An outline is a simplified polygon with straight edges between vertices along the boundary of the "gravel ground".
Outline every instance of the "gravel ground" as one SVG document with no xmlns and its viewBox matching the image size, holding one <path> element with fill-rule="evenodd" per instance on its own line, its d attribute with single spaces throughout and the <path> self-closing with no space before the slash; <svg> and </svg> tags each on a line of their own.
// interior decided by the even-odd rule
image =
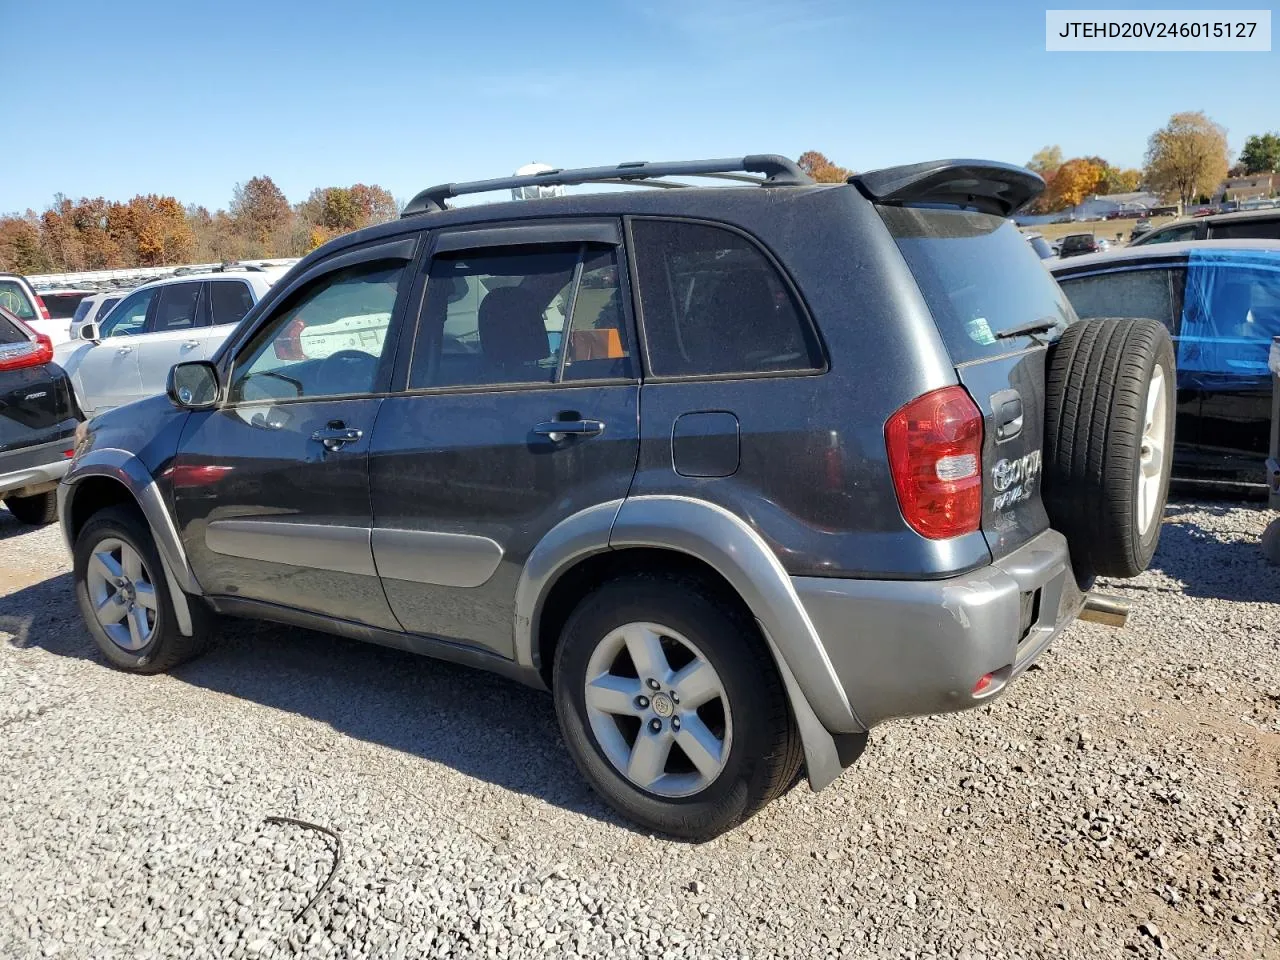
<svg viewBox="0 0 1280 960">
<path fill-rule="evenodd" d="M 300 630 L 230 623 L 214 652 L 166 677 L 138 678 L 109 669 L 96 654 L 72 603 L 68 567 L 56 529 L 31 531 L 0 514 L 0 958 L 592 956 L 633 957 L 1280 957 L 1280 570 L 1263 563 L 1257 541 L 1270 515 L 1252 507 L 1186 501 L 1170 506 L 1156 567 L 1138 580 L 1106 586 L 1137 603 L 1126 630 L 1077 623 L 1007 695 L 969 714 L 896 723 L 878 729 L 863 759 L 821 795 L 797 788 L 737 831 L 698 847 L 656 839 L 622 824 L 584 787 L 560 743 L 549 698 L 491 676 Z M 320 829 L 267 819 L 288 816 L 334 831 L 342 844 Z"/>
</svg>

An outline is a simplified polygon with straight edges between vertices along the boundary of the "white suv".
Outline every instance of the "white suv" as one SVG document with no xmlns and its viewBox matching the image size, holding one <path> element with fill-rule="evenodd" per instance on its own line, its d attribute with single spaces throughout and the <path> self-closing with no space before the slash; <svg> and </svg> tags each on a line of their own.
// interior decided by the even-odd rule
<svg viewBox="0 0 1280 960">
<path fill-rule="evenodd" d="M 81 409 L 87 417 L 164 391 L 169 370 L 177 362 L 210 358 L 247 312 L 287 270 L 283 269 L 179 276 L 157 280 L 139 287 L 123 299 L 100 321 L 81 324 L 77 339 L 55 348 L 55 360 L 70 373 Z"/>
</svg>

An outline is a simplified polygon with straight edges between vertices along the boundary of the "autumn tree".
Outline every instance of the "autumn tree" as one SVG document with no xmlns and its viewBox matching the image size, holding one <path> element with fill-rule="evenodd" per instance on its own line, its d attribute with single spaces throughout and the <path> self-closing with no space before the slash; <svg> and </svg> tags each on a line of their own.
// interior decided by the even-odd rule
<svg viewBox="0 0 1280 960">
<path fill-rule="evenodd" d="M 395 219 L 400 209 L 390 191 L 376 185 L 370 186 L 358 183 L 350 187 L 316 188 L 297 208 L 296 215 L 308 225 L 304 250 L 313 249 L 335 236 L 374 224 Z"/>
<path fill-rule="evenodd" d="M 1141 185 L 1142 177 L 1142 172 L 1133 168 L 1123 169 L 1109 166 L 1103 171 L 1102 180 L 1098 192 L 1102 194 L 1115 194 L 1132 193 L 1138 191 Z"/>
<path fill-rule="evenodd" d="M 1149 138 L 1144 179 L 1151 188 L 1179 201 L 1184 208 L 1198 196 L 1212 194 L 1225 176 L 1229 166 L 1226 130 L 1201 112 L 1186 112 L 1173 115 L 1166 126 L 1154 132 Z"/>
<path fill-rule="evenodd" d="M 269 247 L 272 241 L 290 226 L 293 211 L 283 193 L 268 176 L 258 176 L 235 186 L 230 207 L 230 214 L 239 232 L 264 248 Z"/>
<path fill-rule="evenodd" d="M 1239 161 L 1243 167 L 1245 175 L 1254 174 L 1280 172 L 1280 134 L 1273 132 L 1248 137 L 1240 154 Z"/>
<path fill-rule="evenodd" d="M 811 150 L 801 154 L 797 162 L 799 167 L 807 174 L 817 182 L 828 183 L 844 182 L 852 175 L 852 171 L 834 164 L 821 152 Z"/>
<path fill-rule="evenodd" d="M 1055 173 L 1045 193 L 1045 209 L 1052 211 L 1064 210 L 1076 206 L 1089 196 L 1096 193 L 1103 174 L 1103 169 L 1086 158 L 1075 158 L 1062 164 Z"/>
</svg>

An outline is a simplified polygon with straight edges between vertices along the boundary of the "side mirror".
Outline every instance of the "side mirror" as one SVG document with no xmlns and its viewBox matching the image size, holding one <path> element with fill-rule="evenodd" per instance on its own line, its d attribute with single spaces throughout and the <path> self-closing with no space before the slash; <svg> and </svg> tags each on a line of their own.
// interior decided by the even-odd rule
<svg viewBox="0 0 1280 960">
<path fill-rule="evenodd" d="M 88 321 L 79 328 L 78 335 L 78 339 L 85 341 L 97 342 L 101 339 L 98 324 L 94 321 Z"/>
<path fill-rule="evenodd" d="M 205 410 L 216 406 L 220 393 L 217 369 L 213 363 L 206 361 L 191 361 L 174 365 L 169 371 L 166 388 L 166 393 L 171 402 L 177 407 L 190 410 Z"/>
</svg>

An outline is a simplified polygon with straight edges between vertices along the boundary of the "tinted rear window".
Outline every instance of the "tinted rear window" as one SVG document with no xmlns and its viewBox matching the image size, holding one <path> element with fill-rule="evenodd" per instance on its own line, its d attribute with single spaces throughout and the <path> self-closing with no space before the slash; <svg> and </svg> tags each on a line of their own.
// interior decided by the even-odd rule
<svg viewBox="0 0 1280 960">
<path fill-rule="evenodd" d="M 23 287 L 17 281 L 0 279 L 0 306 L 8 310 L 22 320 L 35 319 L 35 311 L 34 306 Z"/>
<path fill-rule="evenodd" d="M 78 322 L 85 320 L 92 306 L 95 301 L 91 298 L 84 298 L 77 306 L 73 316 L 73 321 Z"/>
<path fill-rule="evenodd" d="M 52 320 L 73 319 L 81 302 L 91 294 L 84 292 L 82 293 L 52 294 L 40 294 Z"/>
<path fill-rule="evenodd" d="M 994 335 L 1015 326 L 1045 319 L 1064 325 L 1076 319 L 1064 294 L 1014 224 L 998 216 L 951 209 L 880 207 L 881 214 L 913 274 L 955 364 L 962 363 L 1030 346 L 1032 339 L 1024 336 L 1000 340 Z"/>
</svg>

